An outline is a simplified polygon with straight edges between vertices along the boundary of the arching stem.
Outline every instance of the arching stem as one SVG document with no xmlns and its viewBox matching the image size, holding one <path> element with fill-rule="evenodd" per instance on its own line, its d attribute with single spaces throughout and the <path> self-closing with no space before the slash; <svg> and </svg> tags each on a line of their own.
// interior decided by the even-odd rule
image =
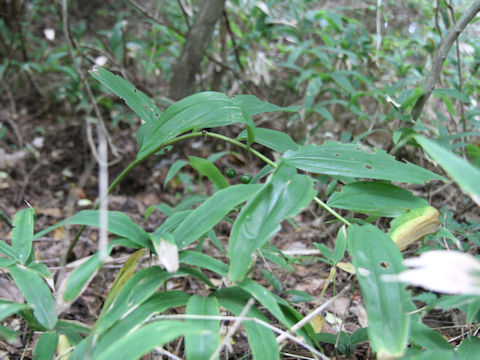
<svg viewBox="0 0 480 360">
<path fill-rule="evenodd" d="M 275 168 L 279 166 L 274 162 L 256 150 L 236 140 L 223 135 L 211 132 L 203 132 L 194 132 L 177 137 L 168 142 L 159 145 L 143 157 L 132 162 L 117 176 L 108 189 L 107 194 L 110 194 L 114 189 L 125 177 L 131 170 L 157 152 L 166 147 L 187 139 L 205 136 L 218 139 L 227 142 L 244 149 L 247 150 L 260 159 L 269 165 Z M 314 201 L 321 207 L 342 222 L 348 226 L 352 224 L 348 220 L 343 217 L 317 197 L 314 197 Z M 86 226 L 82 225 L 77 232 L 68 249 L 66 255 L 67 260 L 71 258 L 73 249 L 78 241 Z M 98 200 L 93 209 L 98 209 Z"/>
</svg>

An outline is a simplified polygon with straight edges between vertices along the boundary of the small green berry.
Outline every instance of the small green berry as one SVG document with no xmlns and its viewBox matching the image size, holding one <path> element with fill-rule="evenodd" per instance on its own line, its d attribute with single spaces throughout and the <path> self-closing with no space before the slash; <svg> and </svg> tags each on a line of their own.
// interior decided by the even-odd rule
<svg viewBox="0 0 480 360">
<path fill-rule="evenodd" d="M 251 176 L 247 174 L 243 174 L 240 178 L 240 181 L 244 184 L 248 184 L 252 180 Z"/>
<path fill-rule="evenodd" d="M 236 170 L 232 168 L 228 168 L 225 170 L 225 174 L 228 178 L 233 179 L 236 175 Z"/>
</svg>

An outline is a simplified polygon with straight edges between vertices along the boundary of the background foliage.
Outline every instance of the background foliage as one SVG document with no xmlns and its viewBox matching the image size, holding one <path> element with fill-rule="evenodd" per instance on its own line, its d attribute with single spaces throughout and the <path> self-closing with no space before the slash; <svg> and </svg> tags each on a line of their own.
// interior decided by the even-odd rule
<svg viewBox="0 0 480 360">
<path fill-rule="evenodd" d="M 143 356 L 196 359 L 235 358 L 333 358 L 475 359 L 478 348 L 479 286 L 472 272 L 478 272 L 480 169 L 478 88 L 480 59 L 476 2 L 456 1 L 268 1 L 226 0 L 197 67 L 193 83 L 183 90 L 192 95 L 175 102 L 181 84 L 175 82 L 175 72 L 188 70 L 179 65 L 203 11 L 208 19 L 208 1 L 45 2 L 16 0 L 0 5 L 0 103 L 0 216 L 0 263 L 5 291 L 0 292 L 2 355 L 40 359 L 62 358 L 133 359 Z M 447 53 L 435 88 L 423 109 L 419 105 L 427 95 L 424 87 L 444 39 L 470 10 L 474 17 Z M 108 211 L 97 206 L 103 190 L 111 193 Z M 104 143 L 108 148 L 108 164 L 102 160 Z M 110 187 L 97 184 L 108 174 Z"/>
</svg>

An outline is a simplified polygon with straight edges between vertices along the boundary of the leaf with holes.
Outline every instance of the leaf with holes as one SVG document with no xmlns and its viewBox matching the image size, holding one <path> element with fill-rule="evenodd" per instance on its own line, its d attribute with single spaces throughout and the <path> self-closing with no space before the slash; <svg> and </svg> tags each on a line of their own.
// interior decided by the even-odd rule
<svg viewBox="0 0 480 360">
<path fill-rule="evenodd" d="M 381 277 L 385 274 L 397 274 L 404 270 L 401 253 L 393 241 L 379 229 L 369 224 L 361 226 L 353 223 L 348 229 L 347 234 L 348 249 L 352 257 L 367 312 L 369 325 L 368 330 L 369 339 L 373 350 L 380 358 L 394 358 L 402 356 L 405 350 L 408 335 L 409 319 L 405 308 L 409 303 L 410 296 L 403 284 L 396 282 L 386 282 Z"/>
<path fill-rule="evenodd" d="M 327 142 L 322 145 L 306 145 L 295 151 L 289 150 L 283 156 L 283 161 L 302 170 L 314 173 L 341 176 L 388 180 L 411 183 L 422 184 L 427 181 L 434 180 L 445 180 L 444 178 L 434 173 L 410 163 L 406 163 L 397 161 L 383 150 L 375 149 L 373 151 L 359 145 L 349 144 L 345 144 L 334 142 Z"/>
</svg>

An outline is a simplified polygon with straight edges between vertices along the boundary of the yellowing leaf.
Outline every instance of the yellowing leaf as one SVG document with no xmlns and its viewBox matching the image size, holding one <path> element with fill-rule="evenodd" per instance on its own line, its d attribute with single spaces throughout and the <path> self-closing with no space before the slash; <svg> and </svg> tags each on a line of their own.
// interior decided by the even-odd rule
<svg viewBox="0 0 480 360">
<path fill-rule="evenodd" d="M 391 222 L 390 227 L 389 235 L 394 242 L 396 243 L 400 250 L 406 249 L 409 245 L 425 236 L 438 230 L 440 224 L 439 213 L 436 209 L 430 206 L 424 207 L 414 209 L 397 217 Z"/>
<path fill-rule="evenodd" d="M 60 334 L 58 340 L 57 346 L 57 350 L 59 357 L 60 360 L 68 360 L 70 356 L 70 352 L 71 352 L 73 348 L 71 346 L 66 336 L 62 334 Z"/>
<path fill-rule="evenodd" d="M 131 255 L 122 268 L 115 279 L 113 284 L 106 299 L 103 307 L 102 314 L 109 306 L 118 295 L 123 287 L 133 275 L 137 267 L 143 256 L 147 253 L 148 249 L 140 249 Z"/>
<path fill-rule="evenodd" d="M 355 270 L 354 265 L 348 262 L 340 262 L 335 265 L 338 267 L 344 271 L 345 271 L 351 274 L 355 274 Z"/>
<path fill-rule="evenodd" d="M 317 334 L 321 332 L 323 328 L 323 326 L 325 322 L 325 318 L 321 315 L 317 315 L 309 321 L 309 322 L 312 327 L 314 332 Z"/>
</svg>

